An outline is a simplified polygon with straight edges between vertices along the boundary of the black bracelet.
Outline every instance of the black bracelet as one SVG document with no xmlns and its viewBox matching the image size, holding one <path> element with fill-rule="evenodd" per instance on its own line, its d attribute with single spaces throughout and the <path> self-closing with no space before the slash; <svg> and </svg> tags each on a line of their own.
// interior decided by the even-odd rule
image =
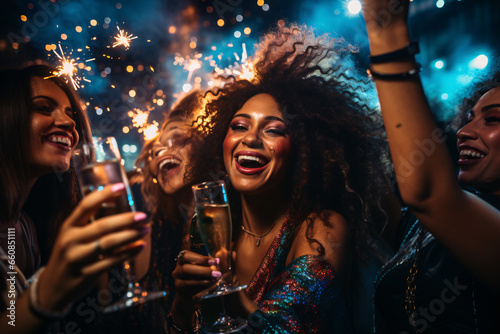
<svg viewBox="0 0 500 334">
<path fill-rule="evenodd" d="M 416 63 L 415 68 L 412 69 L 406 72 L 400 73 L 388 74 L 390 73 L 380 73 L 372 70 L 371 68 L 367 71 L 370 76 L 376 79 L 391 81 L 398 81 L 402 80 L 411 79 L 418 76 L 418 74 L 422 71 L 422 67 L 420 64 Z"/>
<path fill-rule="evenodd" d="M 411 41 L 410 44 L 403 48 L 394 51 L 379 55 L 374 56 L 370 56 L 370 60 L 372 64 L 376 64 L 385 63 L 404 58 L 407 58 L 419 53 L 420 52 L 419 47 L 418 41 Z"/>
</svg>

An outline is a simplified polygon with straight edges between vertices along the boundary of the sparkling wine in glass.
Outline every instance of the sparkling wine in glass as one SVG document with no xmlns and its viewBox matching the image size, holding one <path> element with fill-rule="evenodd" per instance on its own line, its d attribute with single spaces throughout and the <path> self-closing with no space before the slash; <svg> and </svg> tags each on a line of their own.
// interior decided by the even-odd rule
<svg viewBox="0 0 500 334">
<path fill-rule="evenodd" d="M 246 289 L 246 285 L 237 286 L 232 284 L 231 259 L 231 243 L 232 227 L 230 210 L 225 189 L 225 185 L 223 181 L 207 182 L 192 186 L 195 199 L 195 206 L 198 222 L 198 226 L 201 237 L 209 255 L 220 260 L 217 268 L 222 274 L 217 283 L 216 289 L 203 296 L 202 299 L 219 297 Z M 245 322 L 231 318 L 226 312 L 222 297 L 222 310 L 216 322 L 204 328 L 204 333 L 233 333 L 245 325 Z"/>
<path fill-rule="evenodd" d="M 92 218 L 92 220 L 107 216 L 130 211 L 135 212 L 134 200 L 128 182 L 115 137 L 99 138 L 94 138 L 92 144 L 83 144 L 73 152 L 73 160 L 76 166 L 81 190 L 84 196 L 93 191 L 100 191 L 107 185 L 117 183 L 124 183 L 126 191 L 119 197 L 111 201 L 103 203 L 100 209 Z M 104 308 L 105 313 L 113 312 L 149 301 L 158 298 L 163 297 L 167 295 L 166 291 L 157 291 L 151 292 L 145 291 L 136 279 L 133 260 L 124 261 L 123 267 L 127 284 L 124 296 L 116 302 Z"/>
</svg>

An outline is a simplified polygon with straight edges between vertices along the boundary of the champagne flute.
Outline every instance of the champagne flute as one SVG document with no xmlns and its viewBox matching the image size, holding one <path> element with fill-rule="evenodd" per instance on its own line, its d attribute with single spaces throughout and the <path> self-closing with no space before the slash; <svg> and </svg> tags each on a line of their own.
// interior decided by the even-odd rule
<svg viewBox="0 0 500 334">
<path fill-rule="evenodd" d="M 84 196 L 89 193 L 96 190 L 98 191 L 108 184 L 119 183 L 123 183 L 126 190 L 124 194 L 112 202 L 105 202 L 94 216 L 92 220 L 111 215 L 126 212 L 135 211 L 135 206 L 134 201 L 125 172 L 115 137 L 99 138 L 93 137 L 93 143 L 82 145 L 73 152 L 73 161 L 76 166 L 81 190 Z M 157 291 L 151 292 L 145 291 L 136 279 L 133 260 L 124 261 L 124 267 L 125 279 L 127 284 L 124 296 L 116 302 L 104 308 L 104 313 L 109 313 L 143 303 L 147 301 L 166 296 L 166 291 Z"/>
<path fill-rule="evenodd" d="M 245 289 L 248 286 L 244 285 L 236 286 L 232 284 L 231 261 L 231 245 L 232 227 L 230 210 L 225 189 L 225 185 L 223 181 L 207 182 L 192 186 L 195 202 L 195 206 L 198 222 L 198 226 L 201 237 L 209 255 L 220 260 L 216 267 L 223 274 L 219 279 L 215 290 L 204 295 L 201 299 L 219 297 Z M 222 297 L 222 310 L 216 322 L 204 329 L 204 333 L 230 333 L 235 332 L 240 328 L 245 326 L 245 322 L 231 318 L 226 312 Z"/>
</svg>

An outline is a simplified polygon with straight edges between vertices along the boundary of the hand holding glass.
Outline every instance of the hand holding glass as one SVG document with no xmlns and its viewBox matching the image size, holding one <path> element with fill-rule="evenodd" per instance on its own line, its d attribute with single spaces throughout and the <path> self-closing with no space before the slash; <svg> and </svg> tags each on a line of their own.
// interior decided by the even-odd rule
<svg viewBox="0 0 500 334">
<path fill-rule="evenodd" d="M 192 186 L 195 199 L 195 205 L 198 222 L 198 226 L 200 234 L 209 255 L 220 260 L 217 268 L 222 274 L 215 290 L 204 295 L 202 299 L 222 296 L 228 294 L 243 290 L 247 285 L 237 286 L 232 285 L 231 260 L 231 243 L 232 229 L 231 216 L 224 183 L 222 180 L 215 182 L 208 182 Z M 204 329 L 204 333 L 231 333 L 244 326 L 245 322 L 239 321 L 228 316 L 224 307 L 224 303 L 222 303 L 223 309 L 216 322 Z"/>
<path fill-rule="evenodd" d="M 104 203 L 98 212 L 93 218 L 93 220 L 103 217 L 124 212 L 135 211 L 135 207 L 133 198 L 121 159 L 116 140 L 112 137 L 105 138 L 94 138 L 93 143 L 89 144 L 83 144 L 73 152 L 73 161 L 76 166 L 81 190 L 84 196 L 93 191 L 99 190 L 109 184 L 120 183 L 124 183 L 126 191 L 116 201 Z M 133 261 L 124 261 L 125 278 L 127 282 L 127 286 L 125 294 L 122 299 L 111 305 L 103 309 L 105 313 L 112 312 L 167 295 L 165 291 L 146 292 L 136 280 Z"/>
</svg>

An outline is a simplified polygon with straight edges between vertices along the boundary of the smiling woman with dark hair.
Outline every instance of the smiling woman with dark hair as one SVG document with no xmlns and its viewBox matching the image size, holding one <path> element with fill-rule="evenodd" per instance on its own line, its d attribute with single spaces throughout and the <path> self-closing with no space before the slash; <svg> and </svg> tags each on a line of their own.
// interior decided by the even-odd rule
<svg viewBox="0 0 500 334">
<path fill-rule="evenodd" d="M 34 65 L 23 69 L 0 71 L 0 216 L 0 231 L 2 239 L 0 245 L 0 313 L 0 332 L 5 333 L 39 333 L 55 320 L 63 317 L 69 312 L 72 303 L 91 289 L 96 283 L 101 275 L 115 265 L 136 254 L 145 246 L 139 239 L 144 236 L 144 213 L 125 213 L 96 220 L 91 224 L 87 224 L 103 203 L 121 195 L 125 188 L 123 184 L 110 185 L 81 199 L 74 168 L 70 166 L 71 153 L 79 141 L 88 142 L 90 136 L 87 118 L 76 95 L 64 80 L 54 75 L 54 69 L 44 65 Z M 41 259 L 37 232 L 51 238 L 40 246 L 49 255 L 48 260 Z M 16 296 L 6 292 L 14 288 L 17 292 Z M 32 283 L 28 284 L 25 279 L 33 275 Z M 16 277 L 15 285 L 6 279 Z M 39 268 L 41 263 L 47 262 L 45 267 Z"/>
<path fill-rule="evenodd" d="M 396 253 L 384 266 L 375 284 L 375 332 L 380 333 L 498 333 L 497 319 L 500 309 L 498 302 L 500 287 L 500 91 L 498 73 L 494 78 L 479 85 L 479 89 L 465 102 L 457 135 L 458 163 L 459 170 L 458 179 L 442 133 L 437 126 L 430 109 L 418 74 L 420 68 L 413 55 L 418 48 L 410 40 L 408 17 L 411 1 L 362 0 L 372 56 L 371 74 L 375 81 L 399 188 L 405 208 L 400 221 L 394 220 L 398 238 L 392 240 Z M 394 13 L 386 25 L 378 25 L 376 13 Z M 408 162 L 412 162 L 412 171 L 408 174 Z M 411 218 L 410 211 L 416 218 Z"/>
<path fill-rule="evenodd" d="M 265 319 L 258 329 L 253 321 L 248 322 L 255 332 L 301 333 L 310 330 L 320 333 L 349 333 L 353 325 L 346 299 L 357 284 L 356 268 L 378 226 L 373 219 L 382 215 L 377 205 L 386 186 L 383 177 L 383 141 L 377 116 L 363 105 L 354 92 L 355 82 L 346 77 L 344 69 L 339 66 L 339 58 L 351 51 L 340 42 L 316 36 L 307 27 L 281 26 L 263 38 L 253 65 L 255 77 L 250 80 L 240 79 L 228 84 L 215 94 L 217 98 L 206 106 L 206 115 L 199 119 L 199 130 L 209 133 L 194 165 L 193 176 L 211 171 L 214 176 L 226 171 L 230 183 L 229 196 L 233 221 L 235 259 L 234 264 L 235 276 L 239 283 L 248 285 L 246 291 L 231 296 L 228 308 L 236 317 Z M 221 274 L 208 265 L 214 260 L 187 251 L 174 272 L 177 292 L 169 319 L 172 333 L 178 328 L 190 328 L 197 306 L 194 302 L 214 283 L 213 278 Z"/>
</svg>

